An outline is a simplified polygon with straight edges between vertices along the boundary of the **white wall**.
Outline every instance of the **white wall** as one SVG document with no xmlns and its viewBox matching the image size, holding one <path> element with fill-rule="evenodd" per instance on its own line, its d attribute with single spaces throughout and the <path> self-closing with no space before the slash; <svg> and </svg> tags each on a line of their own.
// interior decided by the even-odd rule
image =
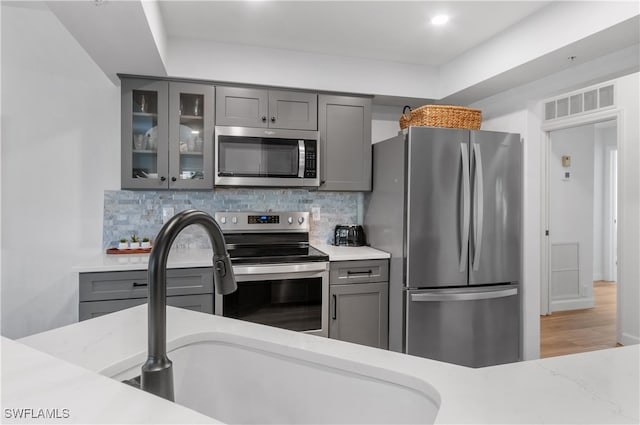
<svg viewBox="0 0 640 425">
<path fill-rule="evenodd" d="M 372 110 L 372 143 L 376 143 L 387 139 L 396 136 L 400 130 L 399 121 L 402 111 L 402 107 L 381 105 L 373 105 Z"/>
<path fill-rule="evenodd" d="M 518 132 L 524 136 L 524 231 L 523 235 L 524 333 L 524 359 L 539 357 L 539 328 L 541 268 L 542 240 L 543 230 L 541 226 L 543 215 L 541 208 L 543 172 L 542 149 L 545 139 L 542 130 L 542 108 L 539 100 L 576 89 L 575 82 L 584 81 L 583 72 L 590 72 L 582 67 L 576 67 L 483 100 L 469 106 L 482 109 L 486 119 L 483 123 L 482 129 Z M 640 74 L 636 72 L 613 80 L 617 85 L 617 107 L 622 110 L 623 118 L 618 127 L 621 143 L 619 151 L 619 192 L 623 198 L 619 205 L 618 219 L 621 251 L 619 261 L 619 280 L 623 285 L 619 292 L 619 302 L 618 341 L 624 344 L 640 343 L 640 233 L 640 141 L 640 131 L 637 118 L 640 114 L 639 85 Z"/>
<path fill-rule="evenodd" d="M 602 123 L 594 124 L 595 135 L 594 166 L 594 223 L 593 280 L 614 280 L 613 274 L 609 267 L 610 257 L 612 253 L 610 244 L 611 236 L 611 223 L 613 219 L 610 213 L 612 201 L 610 190 L 611 181 L 610 160 L 610 152 L 617 149 L 617 134 L 615 121 L 609 121 Z"/>
<path fill-rule="evenodd" d="M 382 95 L 429 98 L 435 98 L 438 93 L 438 73 L 436 67 L 359 58 L 317 54 L 234 44 L 189 39 L 171 38 L 167 44 L 167 71 L 170 76 L 240 83 L 279 86 L 295 88 Z"/>
<path fill-rule="evenodd" d="M 3 5 L 2 10 L 2 253 L 2 336 L 17 338 L 77 321 L 78 301 L 77 281 L 72 278 L 71 266 L 79 250 L 95 250 L 102 245 L 103 190 L 119 188 L 120 162 L 119 154 L 120 126 L 119 108 L 120 88 L 113 85 L 48 9 Z"/>
<path fill-rule="evenodd" d="M 640 202 L 640 119 L 640 73 L 635 73 L 616 80 L 617 86 L 618 107 L 622 110 L 622 123 L 618 126 L 620 144 L 618 148 L 618 191 L 619 195 L 618 204 L 618 280 L 619 284 L 618 297 L 619 312 L 618 321 L 618 341 L 624 344 L 640 343 Z"/>
<path fill-rule="evenodd" d="M 594 125 L 594 134 L 593 191 L 593 262 L 592 279 L 595 281 L 603 279 L 604 273 L 604 235 L 605 205 L 606 205 L 604 188 L 605 180 L 605 159 L 603 131 Z"/>
<path fill-rule="evenodd" d="M 550 135 L 549 174 L 549 222 L 551 254 L 551 264 L 561 261 L 564 269 L 568 266 L 554 248 L 566 244 L 574 247 L 577 242 L 577 274 L 572 271 L 556 271 L 551 266 L 551 311 L 593 307 L 593 258 L 594 188 L 594 160 L 595 130 L 593 124 L 552 131 Z M 565 168 L 562 164 L 562 156 L 570 156 L 570 166 Z M 570 172 L 571 178 L 565 179 L 564 172 Z"/>
</svg>

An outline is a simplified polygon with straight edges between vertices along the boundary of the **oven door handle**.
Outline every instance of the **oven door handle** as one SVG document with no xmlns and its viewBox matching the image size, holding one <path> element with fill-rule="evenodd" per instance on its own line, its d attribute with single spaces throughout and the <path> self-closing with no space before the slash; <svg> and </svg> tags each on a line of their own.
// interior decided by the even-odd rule
<svg viewBox="0 0 640 425">
<path fill-rule="evenodd" d="M 308 263 L 280 264 L 258 265 L 234 265 L 233 269 L 235 276 L 252 275 L 279 274 L 293 273 L 296 274 L 306 274 L 310 273 L 323 272 L 328 270 L 328 262 L 310 262 Z"/>
</svg>

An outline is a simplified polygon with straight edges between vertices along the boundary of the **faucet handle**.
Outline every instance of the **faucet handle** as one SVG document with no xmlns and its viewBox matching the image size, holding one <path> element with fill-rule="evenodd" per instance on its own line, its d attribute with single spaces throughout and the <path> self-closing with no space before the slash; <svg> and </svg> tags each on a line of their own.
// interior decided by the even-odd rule
<svg viewBox="0 0 640 425">
<path fill-rule="evenodd" d="M 218 293 L 222 295 L 230 294 L 237 289 L 237 285 L 233 271 L 231 261 L 227 253 L 220 255 L 214 255 L 213 259 L 214 279 L 214 285 Z"/>
</svg>

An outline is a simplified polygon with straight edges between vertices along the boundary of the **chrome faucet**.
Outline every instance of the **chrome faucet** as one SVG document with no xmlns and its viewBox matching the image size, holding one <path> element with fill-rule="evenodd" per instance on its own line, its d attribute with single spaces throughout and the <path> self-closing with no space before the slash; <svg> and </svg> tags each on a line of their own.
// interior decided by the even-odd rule
<svg viewBox="0 0 640 425">
<path fill-rule="evenodd" d="M 153 248 L 150 255 L 148 269 L 148 359 L 142 367 L 141 380 L 141 389 L 174 402 L 172 363 L 166 355 L 166 267 L 170 247 L 181 230 L 192 224 L 198 224 L 204 227 L 211 241 L 213 252 L 213 261 L 214 283 L 218 293 L 224 295 L 234 292 L 237 288 L 230 259 L 226 249 L 224 237 L 218 224 L 209 214 L 198 210 L 185 210 L 172 217 L 162 228 L 155 239 Z"/>
</svg>

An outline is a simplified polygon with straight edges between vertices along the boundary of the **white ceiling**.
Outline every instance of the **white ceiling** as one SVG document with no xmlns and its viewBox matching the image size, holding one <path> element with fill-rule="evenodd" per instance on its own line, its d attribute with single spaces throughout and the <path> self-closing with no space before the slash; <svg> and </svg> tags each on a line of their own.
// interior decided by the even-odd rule
<svg viewBox="0 0 640 425">
<path fill-rule="evenodd" d="M 268 0 L 264 1 L 91 0 L 49 0 L 46 5 L 115 84 L 119 84 L 118 74 L 170 77 L 198 80 L 374 95 L 376 101 L 389 104 L 424 104 L 431 100 L 465 105 L 552 74 L 592 63 L 595 71 L 573 74 L 571 84 L 594 83 L 640 69 L 640 1 L 407 1 L 286 1 Z M 443 27 L 432 27 L 429 19 L 440 12 L 451 16 L 449 24 Z M 631 59 L 606 61 L 600 59 L 627 49 Z"/>
<path fill-rule="evenodd" d="M 421 1 L 170 1 L 160 1 L 160 9 L 167 36 L 174 38 L 186 38 L 316 53 L 437 66 L 445 63 L 491 38 L 547 5 L 548 1 L 449 1 L 443 2 Z M 444 13 L 450 16 L 449 24 L 440 27 L 432 26 L 429 21 L 433 16 Z"/>
</svg>

